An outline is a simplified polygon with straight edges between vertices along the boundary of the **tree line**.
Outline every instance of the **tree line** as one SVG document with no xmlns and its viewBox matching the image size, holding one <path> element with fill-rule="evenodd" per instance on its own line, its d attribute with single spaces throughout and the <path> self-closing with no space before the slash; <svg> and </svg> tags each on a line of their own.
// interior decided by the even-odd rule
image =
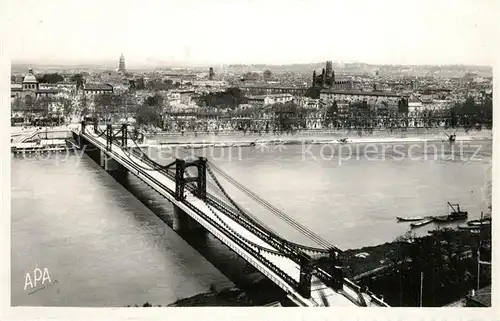
<svg viewBox="0 0 500 321">
<path fill-rule="evenodd" d="M 74 109 L 74 105 L 72 100 L 66 97 L 58 96 L 44 96 L 33 100 L 30 95 L 24 98 L 18 96 L 12 101 L 11 108 L 13 112 L 22 112 L 23 123 L 34 123 L 37 119 L 42 120 L 59 122 L 73 113 Z M 57 105 L 57 109 L 53 107 Z"/>
</svg>

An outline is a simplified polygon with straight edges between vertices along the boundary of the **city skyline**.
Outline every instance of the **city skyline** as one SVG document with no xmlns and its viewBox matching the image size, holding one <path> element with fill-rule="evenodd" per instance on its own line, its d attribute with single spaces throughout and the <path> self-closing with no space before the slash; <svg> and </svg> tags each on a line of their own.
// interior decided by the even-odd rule
<svg viewBox="0 0 500 321">
<path fill-rule="evenodd" d="M 28 0 L 7 2 L 6 19 L 1 20 L 7 24 L 6 52 L 13 62 L 30 62 L 34 64 L 62 64 L 115 62 L 117 69 L 119 56 L 122 51 L 130 67 L 160 65 L 266 64 L 272 65 L 314 63 L 327 60 L 373 64 L 412 65 L 494 65 L 494 40 L 497 36 L 492 7 L 494 1 L 486 0 L 476 2 L 443 0 L 438 3 L 427 1 L 415 1 L 374 3 L 363 1 L 329 3 L 320 0 L 266 3 L 258 0 L 233 3 L 224 0 L 208 2 L 193 1 L 186 3 L 175 1 L 139 3 L 127 3 L 87 1 L 85 6 L 73 7 L 71 3 L 55 0 L 41 4 Z M 17 27 L 22 20 L 22 28 Z"/>
</svg>

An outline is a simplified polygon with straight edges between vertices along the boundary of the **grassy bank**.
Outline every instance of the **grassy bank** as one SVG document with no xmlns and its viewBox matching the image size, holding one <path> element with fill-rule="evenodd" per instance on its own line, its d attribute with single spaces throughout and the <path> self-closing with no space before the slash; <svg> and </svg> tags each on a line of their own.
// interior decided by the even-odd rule
<svg viewBox="0 0 500 321">
<path fill-rule="evenodd" d="M 348 267 L 345 272 L 349 278 L 353 279 L 359 284 L 367 286 L 375 293 L 384 297 L 391 306 L 419 306 L 420 290 L 421 285 L 423 290 L 423 306 L 434 307 L 441 306 L 459 299 L 467 294 L 469 290 L 477 286 L 477 248 L 480 243 L 480 258 L 484 261 L 491 261 L 491 229 L 483 229 L 480 234 L 474 234 L 469 231 L 445 229 L 430 232 L 427 236 L 417 238 L 410 234 L 405 235 L 392 242 L 370 247 L 345 251 L 342 256 L 343 265 Z M 488 285 L 491 281 L 491 266 L 482 266 L 480 270 L 480 285 Z M 425 279 L 421 284 L 421 278 Z"/>
<path fill-rule="evenodd" d="M 327 130 L 319 131 L 315 130 L 305 131 L 298 131 L 290 134 L 256 133 L 245 133 L 233 131 L 223 133 L 196 133 L 192 132 L 180 133 L 162 133 L 148 136 L 147 140 L 147 144 L 152 145 L 175 145 L 187 147 L 221 147 L 244 146 L 253 146 L 264 143 L 272 145 L 277 144 L 289 145 L 296 144 L 313 144 L 340 143 L 339 139 L 346 139 L 350 143 L 397 143 L 441 141 L 447 141 L 447 134 L 456 133 L 456 141 L 492 140 L 492 134 L 491 130 L 474 131 L 435 129 L 415 129 L 406 131 L 385 131 L 363 132 L 344 130 Z"/>
<path fill-rule="evenodd" d="M 421 283 L 421 278 L 424 274 L 423 291 L 423 306 L 438 307 L 460 299 L 466 295 L 470 289 L 477 287 L 477 248 L 481 238 L 480 259 L 486 261 L 491 261 L 491 229 L 483 229 L 479 235 L 468 231 L 443 229 L 429 232 L 429 235 L 418 238 L 409 233 L 395 240 L 380 245 L 347 250 L 342 253 L 341 258 L 346 276 L 361 285 L 367 286 L 372 292 L 381 297 L 391 306 L 419 306 Z M 245 287 L 244 289 L 234 288 L 212 291 L 176 301 L 168 306 L 172 307 L 215 306 L 261 306 L 278 301 L 286 306 L 290 304 L 285 295 L 276 285 L 266 279 Z M 480 286 L 491 284 L 491 267 L 487 266 L 480 269 Z M 150 307 L 150 302 L 141 306 Z"/>
<path fill-rule="evenodd" d="M 226 307 L 235 306 L 239 307 L 252 306 L 262 306 L 277 301 L 281 302 L 286 305 L 290 305 L 290 303 L 286 297 L 282 290 L 268 280 L 263 280 L 249 285 L 242 289 L 236 287 L 217 290 L 213 288 L 208 292 L 199 294 L 191 297 L 180 299 L 173 303 L 163 306 L 168 307 L 210 307 Z M 147 302 L 140 306 L 143 307 L 160 307 L 163 305 L 154 305 L 151 303 Z M 133 307 L 139 307 L 137 304 Z"/>
</svg>

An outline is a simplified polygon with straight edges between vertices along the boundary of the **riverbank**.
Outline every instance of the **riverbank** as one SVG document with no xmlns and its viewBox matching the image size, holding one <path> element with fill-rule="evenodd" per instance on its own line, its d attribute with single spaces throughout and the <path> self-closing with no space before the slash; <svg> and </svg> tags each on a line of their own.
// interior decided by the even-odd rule
<svg viewBox="0 0 500 321">
<path fill-rule="evenodd" d="M 345 272 L 347 277 L 358 283 L 367 285 L 377 293 L 392 302 L 391 306 L 414 306 L 412 297 L 403 299 L 400 294 L 391 287 L 389 291 L 378 283 L 392 282 L 402 277 L 395 274 L 393 267 L 398 258 L 397 253 L 402 251 L 402 240 L 410 241 L 407 245 L 414 242 L 414 236 L 408 235 L 404 238 L 379 245 L 346 250 L 342 253 L 341 258 L 344 266 L 350 266 L 349 270 Z M 176 301 L 168 306 L 175 307 L 210 306 L 261 306 L 277 301 L 282 303 L 287 300 L 283 295 L 279 296 L 279 290 L 274 289 L 274 293 L 265 287 L 270 285 L 257 283 L 244 290 L 232 288 L 209 292 Z M 440 242 L 457 242 L 461 244 L 462 249 L 469 249 L 459 255 L 464 265 L 470 268 L 475 264 L 472 251 L 477 241 L 477 236 L 468 231 L 454 230 L 442 230 L 430 231 L 429 235 L 418 239 L 436 238 Z M 409 274 L 413 273 L 411 266 L 411 259 L 407 258 L 397 263 L 404 269 L 403 273 Z M 481 271 L 484 284 L 490 283 L 491 271 Z M 430 300 L 439 306 L 444 300 Z M 407 296 L 414 292 L 409 290 L 403 295 Z M 450 294 L 450 300 L 455 296 Z M 458 297 L 464 293 L 457 293 Z M 446 292 L 445 288 L 440 289 Z"/>
<path fill-rule="evenodd" d="M 195 296 L 179 300 L 167 306 L 170 307 L 189 307 L 212 306 L 227 307 L 234 306 L 238 307 L 251 306 L 257 306 L 248 296 L 245 292 L 237 288 L 230 288 L 228 289 L 224 289 L 222 290 L 199 294 Z"/>
<path fill-rule="evenodd" d="M 237 287 L 226 288 L 218 290 L 213 289 L 208 292 L 199 294 L 191 297 L 180 299 L 165 306 L 169 307 L 237 307 L 264 306 L 274 302 L 279 302 L 283 305 L 290 307 L 291 303 L 286 297 L 282 290 L 268 280 L 265 279 L 246 286 L 244 290 Z M 156 306 L 160 307 L 163 305 L 157 305 L 147 302 L 140 307 L 149 307 Z"/>
<path fill-rule="evenodd" d="M 393 131 L 381 130 L 371 132 L 343 131 L 334 130 L 324 131 L 310 130 L 312 131 L 299 131 L 292 134 L 286 134 L 278 135 L 270 133 L 257 134 L 251 133 L 244 134 L 236 131 L 220 133 L 216 134 L 212 133 L 183 133 L 160 133 L 148 136 L 145 142 L 150 147 L 172 146 L 190 148 L 199 148 L 214 147 L 218 148 L 239 147 L 249 147 L 265 145 L 290 145 L 313 144 L 357 144 L 380 143 L 392 144 L 397 143 L 428 142 L 441 142 L 446 141 L 449 134 L 455 134 L 457 142 L 479 141 L 492 140 L 492 130 L 475 131 L 455 130 L 433 129 L 409 129 Z"/>
</svg>

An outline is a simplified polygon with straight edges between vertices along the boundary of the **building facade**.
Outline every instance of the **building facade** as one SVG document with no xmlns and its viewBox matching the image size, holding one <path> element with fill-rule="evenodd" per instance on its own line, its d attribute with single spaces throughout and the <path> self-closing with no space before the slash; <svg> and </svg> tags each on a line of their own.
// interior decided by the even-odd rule
<svg viewBox="0 0 500 321">
<path fill-rule="evenodd" d="M 239 89 L 243 91 L 245 94 L 254 95 L 261 95 L 284 94 L 289 94 L 295 96 L 303 96 L 306 94 L 308 87 L 287 87 L 277 86 L 261 85 L 262 86 L 254 85 L 256 86 L 249 85 L 246 86 L 239 86 Z"/>
<path fill-rule="evenodd" d="M 274 104 L 279 103 L 283 103 L 290 102 L 294 100 L 294 96 L 290 94 L 273 94 L 271 95 L 265 95 L 251 96 L 247 97 L 247 100 L 248 104 L 255 105 L 265 106 Z"/>
<path fill-rule="evenodd" d="M 41 85 L 34 75 L 33 70 L 30 68 L 27 75 L 24 78 L 21 84 L 11 84 L 11 99 L 21 98 L 26 102 L 32 102 L 39 98 L 44 97 L 55 96 L 61 92 L 56 88 L 43 88 L 43 83 L 41 87 Z"/>
<path fill-rule="evenodd" d="M 92 84 L 84 84 L 84 86 L 83 90 L 86 95 L 95 95 L 99 94 L 108 93 L 113 94 L 114 90 L 112 85 L 108 84 L 94 84 L 90 83 Z"/>
<path fill-rule="evenodd" d="M 389 105 L 398 106 L 398 102 L 404 99 L 408 101 L 409 96 L 394 93 L 378 92 L 371 92 L 349 91 L 341 91 L 329 89 L 325 89 L 320 91 L 320 99 L 326 102 L 334 101 L 346 101 L 352 103 L 357 102 L 361 102 L 366 101 L 367 104 L 372 105 L 385 104 Z"/>
<path fill-rule="evenodd" d="M 322 68 L 322 73 L 319 75 L 316 74 L 316 71 L 313 71 L 312 86 L 319 88 L 326 88 L 334 90 L 353 90 L 353 84 L 352 80 L 348 79 L 340 79 L 336 78 L 332 63 L 331 61 L 326 61 L 326 68 Z"/>
</svg>

